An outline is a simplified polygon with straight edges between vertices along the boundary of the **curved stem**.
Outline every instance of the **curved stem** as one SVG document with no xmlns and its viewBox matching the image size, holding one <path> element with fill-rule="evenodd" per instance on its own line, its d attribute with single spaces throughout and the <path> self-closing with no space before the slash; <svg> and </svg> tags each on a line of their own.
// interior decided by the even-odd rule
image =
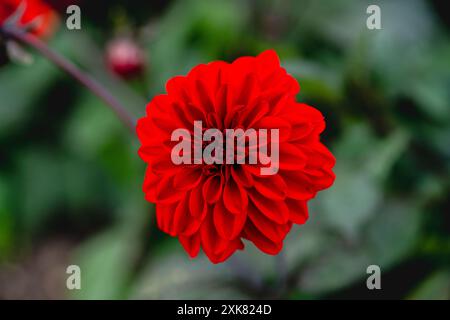
<svg viewBox="0 0 450 320">
<path fill-rule="evenodd" d="M 102 85 L 86 73 L 81 70 L 74 64 L 58 53 L 49 48 L 45 43 L 35 36 L 25 32 L 18 28 L 2 26 L 1 31 L 5 37 L 10 38 L 27 45 L 35 49 L 61 69 L 74 78 L 96 95 L 106 103 L 116 114 L 125 126 L 134 134 L 135 132 L 135 120 L 117 99 Z"/>
</svg>

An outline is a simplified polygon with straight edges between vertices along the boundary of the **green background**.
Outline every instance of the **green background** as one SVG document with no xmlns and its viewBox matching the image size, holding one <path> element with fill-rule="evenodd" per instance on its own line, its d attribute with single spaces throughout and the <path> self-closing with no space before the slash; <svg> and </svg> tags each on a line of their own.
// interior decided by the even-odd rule
<svg viewBox="0 0 450 320">
<path fill-rule="evenodd" d="M 203 298 L 278 298 L 301 299 L 338 298 L 444 299 L 450 298 L 450 178 L 450 68 L 449 13 L 443 9 L 441 1 L 400 0 L 382 1 L 245 1 L 182 1 L 81 1 L 82 31 L 67 31 L 63 23 L 49 42 L 50 46 L 81 66 L 109 88 L 137 118 L 144 115 L 146 103 L 156 94 L 163 92 L 166 81 L 173 76 L 186 73 L 197 64 L 219 59 L 230 61 L 241 55 L 255 55 L 268 48 L 276 49 L 286 70 L 298 79 L 301 89 L 298 99 L 318 108 L 326 117 L 327 127 L 322 139 L 337 157 L 335 184 L 309 203 L 310 219 L 304 226 L 295 226 L 285 241 L 283 253 L 276 257 L 265 255 L 249 244 L 225 263 L 212 266 L 202 254 L 195 260 L 190 260 L 176 240 L 156 229 L 153 206 L 145 201 L 141 189 L 145 166 L 137 155 L 138 142 L 101 101 L 33 51 L 34 62 L 30 67 L 11 63 L 0 68 L 0 298 L 152 299 Z M 145 51 L 147 65 L 145 76 L 126 82 L 113 78 L 104 63 L 105 48 L 111 39 L 123 33 L 132 34 Z M 82 273 L 82 290 L 69 291 L 65 287 L 66 267 L 71 264 L 80 265 Z M 372 264 L 380 265 L 382 273 L 382 290 L 369 291 L 366 287 L 366 267 Z M 367 30 L 366 7 L 374 2 L 381 7 L 382 30 Z"/>
</svg>

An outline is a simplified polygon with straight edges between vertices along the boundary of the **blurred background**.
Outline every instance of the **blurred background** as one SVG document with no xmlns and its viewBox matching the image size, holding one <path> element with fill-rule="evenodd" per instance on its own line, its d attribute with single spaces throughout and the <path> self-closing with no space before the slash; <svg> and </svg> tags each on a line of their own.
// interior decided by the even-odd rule
<svg viewBox="0 0 450 320">
<path fill-rule="evenodd" d="M 288 0 L 176 1 L 75 0 L 53 1 L 62 21 L 48 41 L 50 46 L 92 74 L 115 94 L 137 118 L 144 115 L 146 103 L 156 94 L 164 91 L 165 82 L 172 76 L 186 73 L 197 64 L 219 59 L 229 61 L 243 55 L 255 55 L 268 48 L 276 49 L 286 70 L 297 78 L 302 88 L 297 98 L 317 108 L 326 116 L 327 127 L 322 139 L 337 157 L 335 185 L 310 202 L 310 219 L 304 226 L 295 226 L 286 240 L 282 254 L 276 257 L 265 255 L 249 244 L 225 263 L 213 266 L 203 255 L 194 260 L 189 259 L 179 242 L 156 229 L 153 205 L 145 202 L 141 189 L 145 166 L 137 155 L 138 142 L 99 99 L 31 50 L 35 62 L 28 66 L 8 62 L 0 68 L 0 298 L 86 299 L 269 298 L 306 299 L 333 298 L 450 299 L 450 40 L 449 36 L 450 14 L 443 1 L 400 0 L 382 1 L 300 1 Z M 82 30 L 69 31 L 65 26 L 67 4 L 79 4 L 82 15 Z M 71 264 L 80 265 L 82 290 L 66 290 L 66 267 Z M 382 290 L 366 290 L 367 265 L 380 265 Z M 368 30 L 366 9 L 372 3 L 381 7 L 381 30 Z"/>
</svg>

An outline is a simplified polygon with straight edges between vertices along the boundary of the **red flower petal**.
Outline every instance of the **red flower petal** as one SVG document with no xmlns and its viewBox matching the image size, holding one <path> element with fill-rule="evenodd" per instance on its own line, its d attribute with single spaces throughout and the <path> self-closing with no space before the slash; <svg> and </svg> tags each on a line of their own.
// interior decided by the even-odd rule
<svg viewBox="0 0 450 320">
<path fill-rule="evenodd" d="M 241 250 L 245 247 L 244 246 L 243 242 L 239 239 L 234 239 L 236 240 L 231 241 L 225 250 L 220 253 L 216 254 L 209 254 L 208 257 L 210 261 L 216 264 L 224 261 L 230 257 L 236 250 Z"/>
<path fill-rule="evenodd" d="M 255 226 L 261 233 L 265 235 L 265 237 L 276 243 L 283 241 L 286 235 L 290 228 L 289 224 L 281 224 L 273 223 L 273 221 L 269 219 L 264 215 L 252 204 L 249 205 L 248 216 L 249 218 Z"/>
<path fill-rule="evenodd" d="M 244 187 L 248 188 L 253 186 L 254 182 L 252 175 L 242 166 L 235 167 L 233 166 L 230 171 L 231 173 L 232 178 L 236 181 L 236 183 Z"/>
<path fill-rule="evenodd" d="M 290 215 L 290 220 L 295 223 L 297 224 L 301 224 L 305 223 L 308 218 L 308 210 L 307 205 L 305 200 L 286 199 L 286 203 L 289 209 Z"/>
<path fill-rule="evenodd" d="M 176 204 L 166 205 L 158 204 L 156 207 L 156 214 L 158 227 L 163 231 L 167 233 L 172 236 L 174 236 L 177 234 L 176 230 L 174 226 L 174 217 L 176 206 Z"/>
<path fill-rule="evenodd" d="M 196 234 L 189 236 L 184 236 L 180 235 L 178 238 L 180 242 L 184 248 L 191 258 L 193 258 L 197 256 L 199 252 L 200 248 L 200 235 L 201 234 L 197 233 Z"/>
<path fill-rule="evenodd" d="M 189 203 L 190 214 L 194 217 L 198 219 L 203 220 L 204 216 L 206 215 L 207 209 L 207 204 L 203 196 L 202 191 L 202 184 L 191 190 L 190 196 Z"/>
<path fill-rule="evenodd" d="M 259 128 L 253 125 L 257 122 L 269 112 L 269 106 L 267 101 L 261 100 L 254 100 L 252 104 L 249 107 L 245 108 L 239 116 L 238 124 L 244 128 Z"/>
<path fill-rule="evenodd" d="M 223 177 L 220 175 L 214 175 L 216 176 L 212 176 L 207 179 L 203 186 L 203 196 L 207 203 L 212 204 L 218 201 L 222 193 L 223 183 Z"/>
<path fill-rule="evenodd" d="M 286 184 L 280 175 L 274 175 L 261 178 L 255 178 L 254 183 L 255 189 L 264 196 L 268 198 L 276 201 L 280 201 L 285 199 L 287 192 L 287 186 Z"/>
<path fill-rule="evenodd" d="M 251 241 L 262 251 L 268 254 L 273 255 L 277 254 L 282 249 L 283 243 L 281 242 L 273 242 L 262 233 L 254 226 L 252 222 L 248 221 L 243 236 L 247 239 Z"/>
<path fill-rule="evenodd" d="M 314 186 L 309 177 L 303 173 L 299 171 L 290 171 L 288 172 L 280 173 L 283 179 L 287 186 L 287 197 L 296 199 L 301 200 L 308 200 L 315 196 L 316 192 L 314 189 Z"/>
<path fill-rule="evenodd" d="M 14 13 L 22 2 L 25 2 L 25 10 L 20 20 L 20 25 L 26 25 L 38 18 L 40 19 L 37 25 L 31 32 L 35 35 L 41 37 L 45 37 L 49 35 L 53 32 L 58 20 L 55 12 L 45 1 L 39 0 L 2 0 L 0 3 L 0 25 Z"/>
<path fill-rule="evenodd" d="M 238 236 L 245 224 L 247 215 L 245 211 L 238 214 L 231 213 L 224 204 L 222 200 L 221 200 L 216 203 L 214 207 L 213 215 L 214 224 L 220 236 L 226 239 L 230 240 L 235 238 Z"/>
<path fill-rule="evenodd" d="M 190 167 L 180 172 L 175 176 L 174 183 L 175 187 L 181 190 L 189 190 L 197 186 L 200 182 L 202 178 L 202 171 L 200 167 Z"/>
<path fill-rule="evenodd" d="M 223 196 L 224 202 L 225 202 L 225 206 L 231 213 L 236 214 L 241 214 L 247 210 L 248 198 L 247 193 L 243 187 L 235 182 L 234 179 L 229 179 L 225 185 Z"/>
<path fill-rule="evenodd" d="M 179 192 L 176 192 L 176 189 L 174 183 L 174 176 L 164 176 L 159 182 L 156 188 L 156 194 L 157 202 L 160 203 L 166 204 L 176 202 L 180 200 L 182 198 L 183 194 Z"/>
<path fill-rule="evenodd" d="M 191 235 L 196 232 L 197 232 L 201 225 L 202 221 L 190 215 L 189 205 L 190 193 L 187 193 L 184 197 L 178 204 L 175 210 L 174 219 L 174 227 L 177 234 L 181 234 L 187 236 Z"/>
<path fill-rule="evenodd" d="M 278 129 L 279 131 L 279 141 L 282 142 L 288 140 L 289 137 L 291 133 L 291 126 L 289 122 L 279 117 L 271 116 L 266 116 L 260 120 L 256 123 L 255 124 L 255 128 L 260 129 L 267 129 L 267 137 L 270 138 L 270 129 Z"/>
<path fill-rule="evenodd" d="M 279 155 L 280 161 L 279 166 L 281 170 L 285 170 L 294 171 L 302 170 L 306 164 L 307 160 L 306 156 L 301 149 L 294 145 L 289 143 L 285 143 L 280 145 Z"/>
<path fill-rule="evenodd" d="M 212 212 L 208 209 L 208 214 L 203 222 L 200 230 L 202 247 L 207 254 L 218 254 L 222 253 L 226 249 L 230 242 L 230 241 L 225 238 L 220 236 L 216 229 L 214 225 L 213 220 Z"/>
<path fill-rule="evenodd" d="M 268 199 L 259 193 L 257 192 L 250 192 L 249 195 L 251 200 L 256 207 L 267 217 L 275 222 L 279 224 L 284 224 L 288 222 L 289 216 L 289 211 L 287 206 L 284 201 L 275 201 Z"/>
</svg>

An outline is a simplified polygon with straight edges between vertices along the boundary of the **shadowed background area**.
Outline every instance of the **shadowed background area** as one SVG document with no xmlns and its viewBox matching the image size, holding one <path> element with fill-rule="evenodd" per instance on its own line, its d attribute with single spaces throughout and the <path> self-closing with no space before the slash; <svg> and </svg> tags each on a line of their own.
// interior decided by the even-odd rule
<svg viewBox="0 0 450 320">
<path fill-rule="evenodd" d="M 269 298 L 309 299 L 330 298 L 450 299 L 450 178 L 450 64 L 449 13 L 440 1 L 400 0 L 380 1 L 382 30 L 368 30 L 366 8 L 375 1 L 256 1 L 195 1 L 75 1 L 50 1 L 60 12 L 61 24 L 49 41 L 50 46 L 81 66 L 109 88 L 137 118 L 144 115 L 146 103 L 155 95 L 164 91 L 165 82 L 172 76 L 186 73 L 197 64 L 219 59 L 229 61 L 243 55 L 255 55 L 268 48 L 275 49 L 288 72 L 298 79 L 301 87 L 298 99 L 319 109 L 326 117 L 327 127 L 322 137 L 337 159 L 335 184 L 309 203 L 310 217 L 305 225 L 295 226 L 287 238 L 281 255 L 274 257 L 263 254 L 246 242 L 246 248 L 221 265 L 211 265 L 204 256 L 191 261 L 176 240 L 160 232 L 156 227 L 153 206 L 145 201 L 141 189 L 145 166 L 137 155 L 138 142 L 101 101 L 34 52 L 31 66 L 9 63 L 0 66 L 0 298 L 86 299 Z M 82 31 L 65 29 L 65 7 L 73 2 L 81 6 Z M 366 287 L 366 267 L 373 264 L 380 265 L 382 273 L 382 290 L 369 291 Z M 72 264 L 80 265 L 82 273 L 82 290 L 66 290 L 66 267 Z M 111 66 L 121 62 L 123 50 L 131 50 L 139 65 Z M 125 45 L 111 53 L 116 42 L 125 40 Z"/>
</svg>

